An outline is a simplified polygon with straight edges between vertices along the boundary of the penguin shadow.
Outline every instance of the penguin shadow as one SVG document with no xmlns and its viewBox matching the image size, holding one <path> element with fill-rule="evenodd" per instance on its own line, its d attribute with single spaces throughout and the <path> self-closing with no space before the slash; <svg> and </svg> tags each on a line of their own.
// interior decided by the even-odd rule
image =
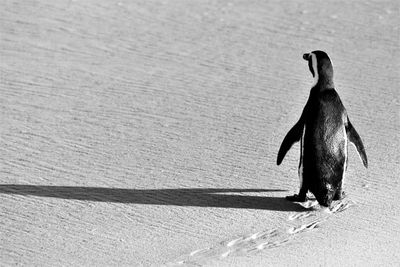
<svg viewBox="0 0 400 267">
<path fill-rule="evenodd" d="M 180 206 L 205 207 L 269 210 L 276 211 L 305 211 L 304 207 L 288 201 L 283 197 L 268 196 L 268 193 L 275 192 L 282 192 L 287 190 L 275 189 L 246 189 L 224 188 L 190 188 L 168 189 L 136 189 L 114 188 L 88 187 L 61 186 L 25 185 L 21 184 L 0 184 L 0 194 L 46 197 L 64 199 L 84 201 L 120 203 L 131 204 Z"/>
</svg>

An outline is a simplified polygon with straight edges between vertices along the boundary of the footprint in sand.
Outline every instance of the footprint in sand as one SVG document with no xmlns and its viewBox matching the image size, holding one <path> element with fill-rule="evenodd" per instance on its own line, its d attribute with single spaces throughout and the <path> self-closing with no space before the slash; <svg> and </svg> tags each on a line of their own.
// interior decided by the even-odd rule
<svg viewBox="0 0 400 267">
<path fill-rule="evenodd" d="M 347 201 L 336 201 L 333 206 L 329 208 L 326 208 L 319 210 L 313 208 L 319 204 L 314 199 L 301 204 L 305 208 L 312 210 L 289 215 L 288 220 L 296 222 L 298 220 L 304 222 L 299 225 L 293 226 L 286 229 L 282 227 L 278 229 L 272 229 L 234 238 L 234 239 L 228 241 L 224 241 L 213 247 L 198 249 L 191 252 L 174 263 L 168 264 L 171 266 L 193 266 L 201 265 L 213 259 L 222 259 L 232 255 L 246 255 L 250 253 L 256 253 L 266 249 L 270 249 L 285 245 L 296 236 L 303 232 L 310 231 L 316 228 L 333 214 L 344 211 L 354 204 L 353 202 Z M 311 221 L 306 219 L 316 216 L 317 218 Z"/>
<path fill-rule="evenodd" d="M 318 227 L 322 222 L 326 221 L 331 214 L 333 214 L 344 211 L 354 204 L 351 203 L 353 202 L 345 201 L 338 201 L 338 202 L 334 204 L 331 208 L 327 208 L 321 209 L 329 216 L 324 216 L 320 214 L 318 214 L 321 217 L 317 219 L 298 226 L 293 227 L 289 228 L 287 232 L 290 234 L 296 234 L 304 231 L 311 230 Z M 297 214 L 293 214 L 288 217 L 288 220 L 292 221 L 293 220 L 301 219 L 309 217 L 314 215 L 318 215 L 315 213 L 312 213 L 312 211 L 308 211 L 306 212 L 299 213 Z"/>
<path fill-rule="evenodd" d="M 290 241 L 290 240 L 291 239 L 287 238 L 282 240 L 272 242 L 268 241 L 269 242 L 262 243 L 257 246 L 257 250 L 261 250 L 269 248 L 273 248 L 281 246 Z"/>
<path fill-rule="evenodd" d="M 235 253 L 238 254 L 247 253 L 265 246 L 265 244 L 272 243 L 279 235 L 277 228 L 272 230 L 264 231 L 257 232 L 253 234 L 246 236 L 239 237 L 227 242 L 225 246 L 232 252 L 227 254 Z M 224 254 L 221 256 L 225 256 L 225 252 Z"/>
<path fill-rule="evenodd" d="M 189 256 L 193 256 L 200 253 L 205 252 L 211 249 L 209 248 L 202 248 L 204 249 L 199 249 L 194 251 L 189 254 Z"/>
<path fill-rule="evenodd" d="M 242 248 L 247 246 L 247 245 L 255 243 L 261 240 L 261 241 L 267 239 L 268 239 L 277 235 L 277 231 L 275 228 L 274 230 L 264 231 L 259 232 L 246 236 L 240 237 L 228 242 L 225 247 L 236 248 Z"/>
<path fill-rule="evenodd" d="M 354 205 L 354 203 L 349 201 L 348 202 L 344 202 L 342 201 L 338 203 L 338 204 L 331 208 L 331 212 L 334 213 L 341 212 L 349 208 L 349 207 Z"/>
<path fill-rule="evenodd" d="M 240 242 L 243 242 L 245 240 L 244 237 L 240 237 L 240 238 L 235 239 L 227 243 L 226 247 L 227 245 L 227 247 L 231 247 L 235 245 Z"/>
<path fill-rule="evenodd" d="M 281 239 L 277 230 L 273 228 L 273 230 L 262 231 L 258 232 L 248 235 L 239 237 L 229 241 L 225 241 L 214 247 L 210 248 L 204 248 L 192 251 L 186 256 L 180 260 L 176 261 L 175 264 L 171 264 L 171 266 L 176 265 L 196 265 L 201 264 L 210 260 L 220 258 L 225 258 L 233 254 L 236 255 L 245 255 L 250 252 L 267 248 L 278 247 L 289 240 L 281 240 Z"/>
<path fill-rule="evenodd" d="M 244 255 L 266 249 L 278 247 L 285 244 L 285 243 L 289 242 L 289 238 L 286 237 L 287 234 L 277 229 L 272 230 L 264 231 L 259 232 L 246 236 L 234 239 L 226 244 L 226 247 L 230 249 L 230 253 L 228 251 L 221 255 L 221 257 L 226 257 L 224 256 L 232 254 L 239 255 Z"/>
<path fill-rule="evenodd" d="M 290 221 L 300 219 L 306 218 L 312 216 L 314 216 L 313 212 L 309 211 L 307 212 L 295 213 L 289 216 L 288 219 Z"/>
<path fill-rule="evenodd" d="M 292 227 L 288 229 L 288 233 L 291 234 L 298 234 L 296 233 L 302 232 L 306 230 L 310 230 L 315 228 L 318 227 L 319 224 L 325 220 L 318 219 L 313 221 L 296 227 Z"/>
</svg>

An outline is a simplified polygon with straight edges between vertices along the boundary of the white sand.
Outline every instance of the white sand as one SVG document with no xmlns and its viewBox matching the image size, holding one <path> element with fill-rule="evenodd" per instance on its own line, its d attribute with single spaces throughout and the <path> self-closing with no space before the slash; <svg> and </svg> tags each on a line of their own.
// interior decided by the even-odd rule
<svg viewBox="0 0 400 267">
<path fill-rule="evenodd" d="M 339 3 L 260 1 L 102 1 L 5 1 L 0 4 L 0 212 L 0 265 L 73 266 L 150 265 L 270 266 L 367 265 L 392 266 L 400 264 L 400 208 L 399 201 L 400 155 L 399 150 L 400 116 L 399 93 L 400 75 L 399 28 L 399 1 L 352 1 Z M 312 79 L 301 54 L 317 49 L 327 51 L 334 64 L 336 87 L 354 125 L 364 142 L 369 160 L 369 169 L 364 169 L 353 146 L 349 148 L 350 158 L 344 189 L 348 197 L 334 204 L 332 212 L 322 211 L 318 206 L 307 210 L 283 197 L 297 192 L 299 145 L 292 147 L 281 166 L 275 164 L 277 152 L 285 134 L 297 120 L 307 99 Z"/>
</svg>

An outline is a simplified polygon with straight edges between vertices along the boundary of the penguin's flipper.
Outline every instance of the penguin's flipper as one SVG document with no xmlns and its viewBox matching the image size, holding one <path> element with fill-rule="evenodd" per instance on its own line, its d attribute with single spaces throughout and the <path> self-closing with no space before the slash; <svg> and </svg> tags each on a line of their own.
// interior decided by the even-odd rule
<svg viewBox="0 0 400 267">
<path fill-rule="evenodd" d="M 291 147 L 294 143 L 300 141 L 300 140 L 302 136 L 304 125 L 304 124 L 301 118 L 291 129 L 287 134 L 284 139 L 280 147 L 278 154 L 277 161 L 277 165 L 280 165 L 287 152 Z"/>
<path fill-rule="evenodd" d="M 367 169 L 368 165 L 368 162 L 367 157 L 364 146 L 361 139 L 359 135 L 351 123 L 348 117 L 347 116 L 347 121 L 346 130 L 347 136 L 350 142 L 352 142 L 355 146 L 359 155 L 362 160 L 363 164 Z"/>
</svg>

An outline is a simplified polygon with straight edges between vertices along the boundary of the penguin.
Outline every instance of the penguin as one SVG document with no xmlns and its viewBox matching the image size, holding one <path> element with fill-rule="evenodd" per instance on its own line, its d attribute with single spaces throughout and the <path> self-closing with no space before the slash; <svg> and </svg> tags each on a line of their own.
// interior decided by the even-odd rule
<svg viewBox="0 0 400 267">
<path fill-rule="evenodd" d="M 287 152 L 295 142 L 300 141 L 300 158 L 298 172 L 300 180 L 300 189 L 298 194 L 286 197 L 288 201 L 303 202 L 307 200 L 307 192 L 309 191 L 313 194 L 320 205 L 329 208 L 333 200 L 340 200 L 344 195 L 342 188 L 343 181 L 347 167 L 348 155 L 348 146 L 349 140 L 355 147 L 366 169 L 368 165 L 367 157 L 362 140 L 356 130 L 351 123 L 346 110 L 335 88 L 333 80 L 333 68 L 332 63 L 327 53 L 317 50 L 303 55 L 303 59 L 308 61 L 308 66 L 311 73 L 314 78 L 314 82 L 310 91 L 309 97 L 298 121 L 290 130 L 285 137 L 280 147 L 277 158 L 277 165 L 280 165 Z"/>
</svg>

